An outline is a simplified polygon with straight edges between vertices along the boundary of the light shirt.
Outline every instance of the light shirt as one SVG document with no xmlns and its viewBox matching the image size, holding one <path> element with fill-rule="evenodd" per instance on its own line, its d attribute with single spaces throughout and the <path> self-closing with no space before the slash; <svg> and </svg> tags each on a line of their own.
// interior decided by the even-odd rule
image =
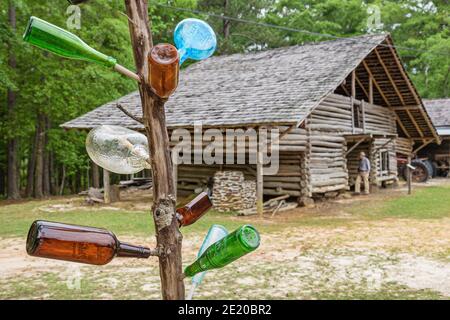
<svg viewBox="0 0 450 320">
<path fill-rule="evenodd" d="M 366 157 L 364 157 L 360 160 L 359 165 L 359 171 L 362 172 L 369 172 L 371 168 L 370 166 L 370 162 L 368 158 Z"/>
</svg>

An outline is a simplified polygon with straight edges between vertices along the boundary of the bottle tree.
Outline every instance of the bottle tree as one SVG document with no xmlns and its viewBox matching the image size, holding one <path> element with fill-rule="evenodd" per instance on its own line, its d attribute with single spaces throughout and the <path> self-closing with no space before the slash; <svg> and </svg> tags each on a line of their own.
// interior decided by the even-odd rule
<svg viewBox="0 0 450 320">
<path fill-rule="evenodd" d="M 153 189 L 153 205 L 152 209 L 156 235 L 157 245 L 159 252 L 159 264 L 162 299 L 177 300 L 185 298 L 185 290 L 182 274 L 182 236 L 179 230 L 176 215 L 175 185 L 172 176 L 172 163 L 170 153 L 169 138 L 166 123 L 164 106 L 165 100 L 155 95 L 150 88 L 148 62 L 153 43 L 148 14 L 148 5 L 147 0 L 125 0 L 126 12 L 128 20 L 136 70 L 141 79 L 139 86 L 140 95 L 143 112 L 143 120 L 148 142 L 151 158 Z"/>
<path fill-rule="evenodd" d="M 170 153 L 169 137 L 166 125 L 164 105 L 167 100 L 166 96 L 168 92 L 172 92 L 173 82 L 169 81 L 155 86 L 150 75 L 150 70 L 155 71 L 155 62 L 163 59 L 168 66 L 167 74 L 172 75 L 166 79 L 178 78 L 178 63 L 174 69 L 173 53 L 170 45 L 153 49 L 153 45 L 148 14 L 148 5 L 147 0 L 125 0 L 126 11 L 137 73 L 141 79 L 139 83 L 139 88 L 143 113 L 143 122 L 147 136 L 151 160 L 153 187 L 153 205 L 152 209 L 155 226 L 157 243 L 157 250 L 159 254 L 159 265 L 162 295 L 163 299 L 185 299 L 184 276 L 182 269 L 182 236 L 178 227 L 194 222 L 187 218 L 181 221 L 177 218 L 175 188 L 172 176 L 172 159 Z M 187 19 L 186 23 L 178 24 L 179 31 L 175 30 L 175 41 L 179 50 L 179 60 L 180 64 L 188 57 L 197 60 L 205 59 L 214 52 L 216 45 L 215 35 L 211 28 L 201 21 L 196 19 Z M 189 36 L 194 31 L 201 40 L 199 44 L 201 48 L 196 48 L 194 43 L 190 43 Z M 207 202 L 201 201 L 202 205 L 209 207 Z M 189 24 L 193 24 L 190 30 Z M 185 211 L 189 212 L 188 207 Z"/>
<path fill-rule="evenodd" d="M 179 65 L 188 58 L 202 60 L 212 55 L 216 47 L 216 38 L 213 30 L 203 21 L 196 19 L 186 19 L 179 23 L 175 30 L 175 43 L 178 49 L 169 44 L 160 44 L 154 47 L 149 22 L 147 0 L 125 0 L 125 4 L 137 73 L 130 71 L 117 63 L 115 59 L 107 56 L 91 48 L 75 35 L 36 17 L 32 17 L 24 35 L 24 40 L 38 47 L 69 58 L 95 62 L 111 68 L 137 81 L 139 88 L 143 114 L 142 122 L 145 128 L 146 136 L 118 126 L 101 126 L 91 131 L 87 140 L 87 150 L 92 160 L 101 166 L 118 173 L 129 173 L 138 171 L 150 165 L 153 179 L 153 203 L 152 210 L 156 233 L 157 247 L 152 249 L 120 243 L 114 235 L 107 230 L 89 227 L 69 225 L 45 221 L 36 221 L 31 227 L 27 242 L 27 252 L 31 255 L 48 258 L 95 264 L 106 264 L 115 257 L 133 257 L 146 258 L 156 255 L 159 259 L 159 265 L 162 295 L 163 299 L 185 299 L 184 278 L 204 273 L 208 270 L 223 267 L 257 248 L 260 240 L 258 232 L 252 226 L 243 226 L 212 245 L 204 250 L 197 260 L 182 272 L 182 236 L 178 228 L 194 223 L 212 207 L 208 193 L 201 193 L 192 202 L 177 210 L 174 182 L 172 178 L 172 161 L 166 124 L 164 104 L 178 85 Z M 91 236 L 90 234 L 102 235 L 103 241 Z M 201 282 L 201 277 L 194 281 L 197 285 Z M 115 158 L 113 167 L 109 158 Z M 93 252 L 102 253 L 97 258 Z M 68 247 L 78 249 L 70 251 Z M 75 1 L 81 3 L 86 1 Z"/>
<path fill-rule="evenodd" d="M 149 72 L 149 60 L 151 61 L 151 52 L 153 45 L 148 13 L 148 0 L 125 0 L 125 5 L 137 75 L 141 79 L 138 83 L 143 114 L 143 120 L 149 148 L 153 185 L 153 205 L 152 210 L 155 227 L 157 245 L 156 252 L 158 252 L 162 298 L 168 300 L 177 300 L 185 298 L 185 292 L 182 267 L 182 235 L 179 230 L 179 223 L 176 213 L 175 187 L 172 177 L 172 160 L 170 155 L 169 138 L 166 123 L 164 105 L 168 98 L 162 98 L 155 94 L 151 87 Z M 87 0 L 71 1 L 76 4 L 87 2 Z M 181 59 L 185 59 L 185 54 L 183 50 Z"/>
</svg>

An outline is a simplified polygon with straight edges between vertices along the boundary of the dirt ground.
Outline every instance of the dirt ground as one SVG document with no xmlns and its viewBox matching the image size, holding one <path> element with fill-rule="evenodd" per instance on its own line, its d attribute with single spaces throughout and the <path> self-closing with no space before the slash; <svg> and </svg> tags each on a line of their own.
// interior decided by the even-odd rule
<svg viewBox="0 0 450 320">
<path fill-rule="evenodd" d="M 404 194 L 405 187 L 393 190 L 384 190 L 368 197 L 356 197 L 323 203 L 314 208 L 301 208 L 280 214 L 273 218 L 252 218 L 255 225 L 261 224 L 269 225 L 311 216 L 327 219 L 322 222 L 316 220 L 312 223 L 294 223 L 285 229 L 262 233 L 261 247 L 240 262 L 209 273 L 196 294 L 196 299 L 356 299 L 450 299 L 450 215 L 439 219 L 411 219 L 407 218 L 355 219 L 350 209 L 365 202 L 375 203 Z M 26 255 L 23 238 L 0 239 L 0 298 L 9 299 L 160 299 L 157 260 L 116 260 L 104 267 L 87 266 L 58 261 L 35 258 Z M 194 259 L 204 234 L 189 233 L 184 236 L 183 259 L 186 263 Z M 124 237 L 123 242 L 154 244 L 154 238 L 134 237 Z M 450 184 L 449 180 L 433 181 L 427 185 Z M 189 290 L 190 284 L 186 279 L 186 285 Z M 329 217 L 337 218 L 330 222 Z M 116 205 L 122 207 L 127 204 Z"/>
</svg>

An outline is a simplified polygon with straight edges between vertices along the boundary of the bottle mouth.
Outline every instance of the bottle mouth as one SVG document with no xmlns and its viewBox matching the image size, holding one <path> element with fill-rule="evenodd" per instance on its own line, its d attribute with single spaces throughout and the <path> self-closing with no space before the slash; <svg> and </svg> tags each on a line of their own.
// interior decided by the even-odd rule
<svg viewBox="0 0 450 320">
<path fill-rule="evenodd" d="M 26 250 L 29 255 L 33 254 L 37 247 L 39 242 L 38 236 L 39 232 L 40 222 L 41 221 L 37 220 L 32 223 L 27 236 L 26 245 Z"/>
<path fill-rule="evenodd" d="M 253 226 L 249 225 L 245 225 L 240 228 L 238 239 L 239 238 L 241 243 L 247 250 L 252 251 L 259 247 L 260 243 L 260 236 L 258 232 Z"/>
<path fill-rule="evenodd" d="M 169 65 L 178 61 L 179 57 L 177 49 L 172 45 L 167 43 L 162 43 L 154 46 L 151 51 L 150 54 L 153 60 L 157 61 L 160 64 L 165 65 Z"/>
<path fill-rule="evenodd" d="M 27 43 L 28 41 L 30 36 L 35 22 L 36 21 L 39 19 L 33 16 L 30 18 L 25 31 L 23 35 L 23 41 L 24 39 Z"/>
</svg>

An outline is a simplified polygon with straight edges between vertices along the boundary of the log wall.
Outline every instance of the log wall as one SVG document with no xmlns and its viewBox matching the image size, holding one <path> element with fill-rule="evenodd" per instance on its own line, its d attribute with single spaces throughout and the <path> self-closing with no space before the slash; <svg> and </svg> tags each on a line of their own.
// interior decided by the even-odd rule
<svg viewBox="0 0 450 320">
<path fill-rule="evenodd" d="M 371 183 L 378 184 L 382 181 L 396 179 L 397 171 L 395 148 L 395 141 L 390 138 L 378 138 L 377 136 L 396 135 L 395 113 L 390 109 L 336 94 L 330 94 L 313 111 L 308 118 L 306 128 L 308 133 L 307 158 L 310 187 L 310 194 L 327 192 L 346 189 L 353 185 L 356 178 L 360 152 L 364 151 L 370 160 L 372 168 L 371 177 Z M 375 136 L 360 144 L 346 156 L 346 153 L 357 141 L 347 141 L 346 137 L 351 135 L 371 135 Z M 382 174 L 380 170 L 380 152 L 385 150 L 389 152 L 390 172 Z M 353 120 L 354 108 L 360 108 L 362 114 L 360 127 L 356 128 Z"/>
<path fill-rule="evenodd" d="M 395 145 L 395 139 L 374 139 L 371 150 L 371 165 L 373 169 L 371 173 L 371 176 L 373 183 L 379 185 L 385 181 L 389 181 L 396 180 L 398 175 L 397 165 L 397 161 Z M 389 171 L 381 171 L 381 152 L 388 152 L 389 156 Z"/>
<path fill-rule="evenodd" d="M 406 156 L 412 155 L 411 154 L 413 150 L 413 144 L 414 144 L 412 140 L 407 138 L 398 137 L 395 139 L 395 143 L 396 153 Z"/>
<path fill-rule="evenodd" d="M 356 177 L 360 151 L 365 151 L 372 164 L 372 169 L 371 183 L 378 184 L 383 180 L 396 179 L 397 174 L 396 157 L 396 146 L 400 140 L 395 140 L 390 137 L 384 139 L 381 135 L 392 136 L 396 134 L 395 112 L 387 108 L 355 100 L 351 98 L 335 94 L 329 94 L 312 112 L 305 121 L 304 128 L 291 128 L 284 126 L 279 127 L 281 136 L 278 148 L 280 163 L 280 168 L 278 174 L 271 176 L 264 176 L 264 194 L 273 196 L 286 194 L 299 198 L 336 191 L 349 189 Z M 184 165 L 178 165 L 178 189 L 190 192 L 207 184 L 209 178 L 214 176 L 216 171 L 227 170 L 239 170 L 243 172 L 246 180 L 256 180 L 256 164 L 228 165 Z M 349 140 L 349 135 L 373 134 L 372 138 L 360 145 L 346 157 L 346 152 L 355 142 Z M 380 163 L 380 153 L 383 149 L 389 151 L 390 172 L 382 175 L 379 169 Z M 355 106 L 359 106 L 363 112 L 361 128 L 355 128 L 353 118 Z M 253 154 L 256 150 L 246 148 L 247 159 L 249 154 Z M 203 147 L 207 146 L 209 142 L 204 142 Z M 219 130 L 226 132 L 224 128 Z"/>
<path fill-rule="evenodd" d="M 279 172 L 275 175 L 264 176 L 264 195 L 283 195 L 287 194 L 291 196 L 298 197 L 306 196 L 308 193 L 308 186 L 304 156 L 302 153 L 280 152 L 279 157 Z M 208 184 L 208 180 L 218 171 L 242 171 L 246 180 L 256 180 L 256 165 L 185 165 L 183 164 L 178 166 L 178 190 L 183 191 L 192 192 L 199 188 L 203 188 Z"/>
</svg>

